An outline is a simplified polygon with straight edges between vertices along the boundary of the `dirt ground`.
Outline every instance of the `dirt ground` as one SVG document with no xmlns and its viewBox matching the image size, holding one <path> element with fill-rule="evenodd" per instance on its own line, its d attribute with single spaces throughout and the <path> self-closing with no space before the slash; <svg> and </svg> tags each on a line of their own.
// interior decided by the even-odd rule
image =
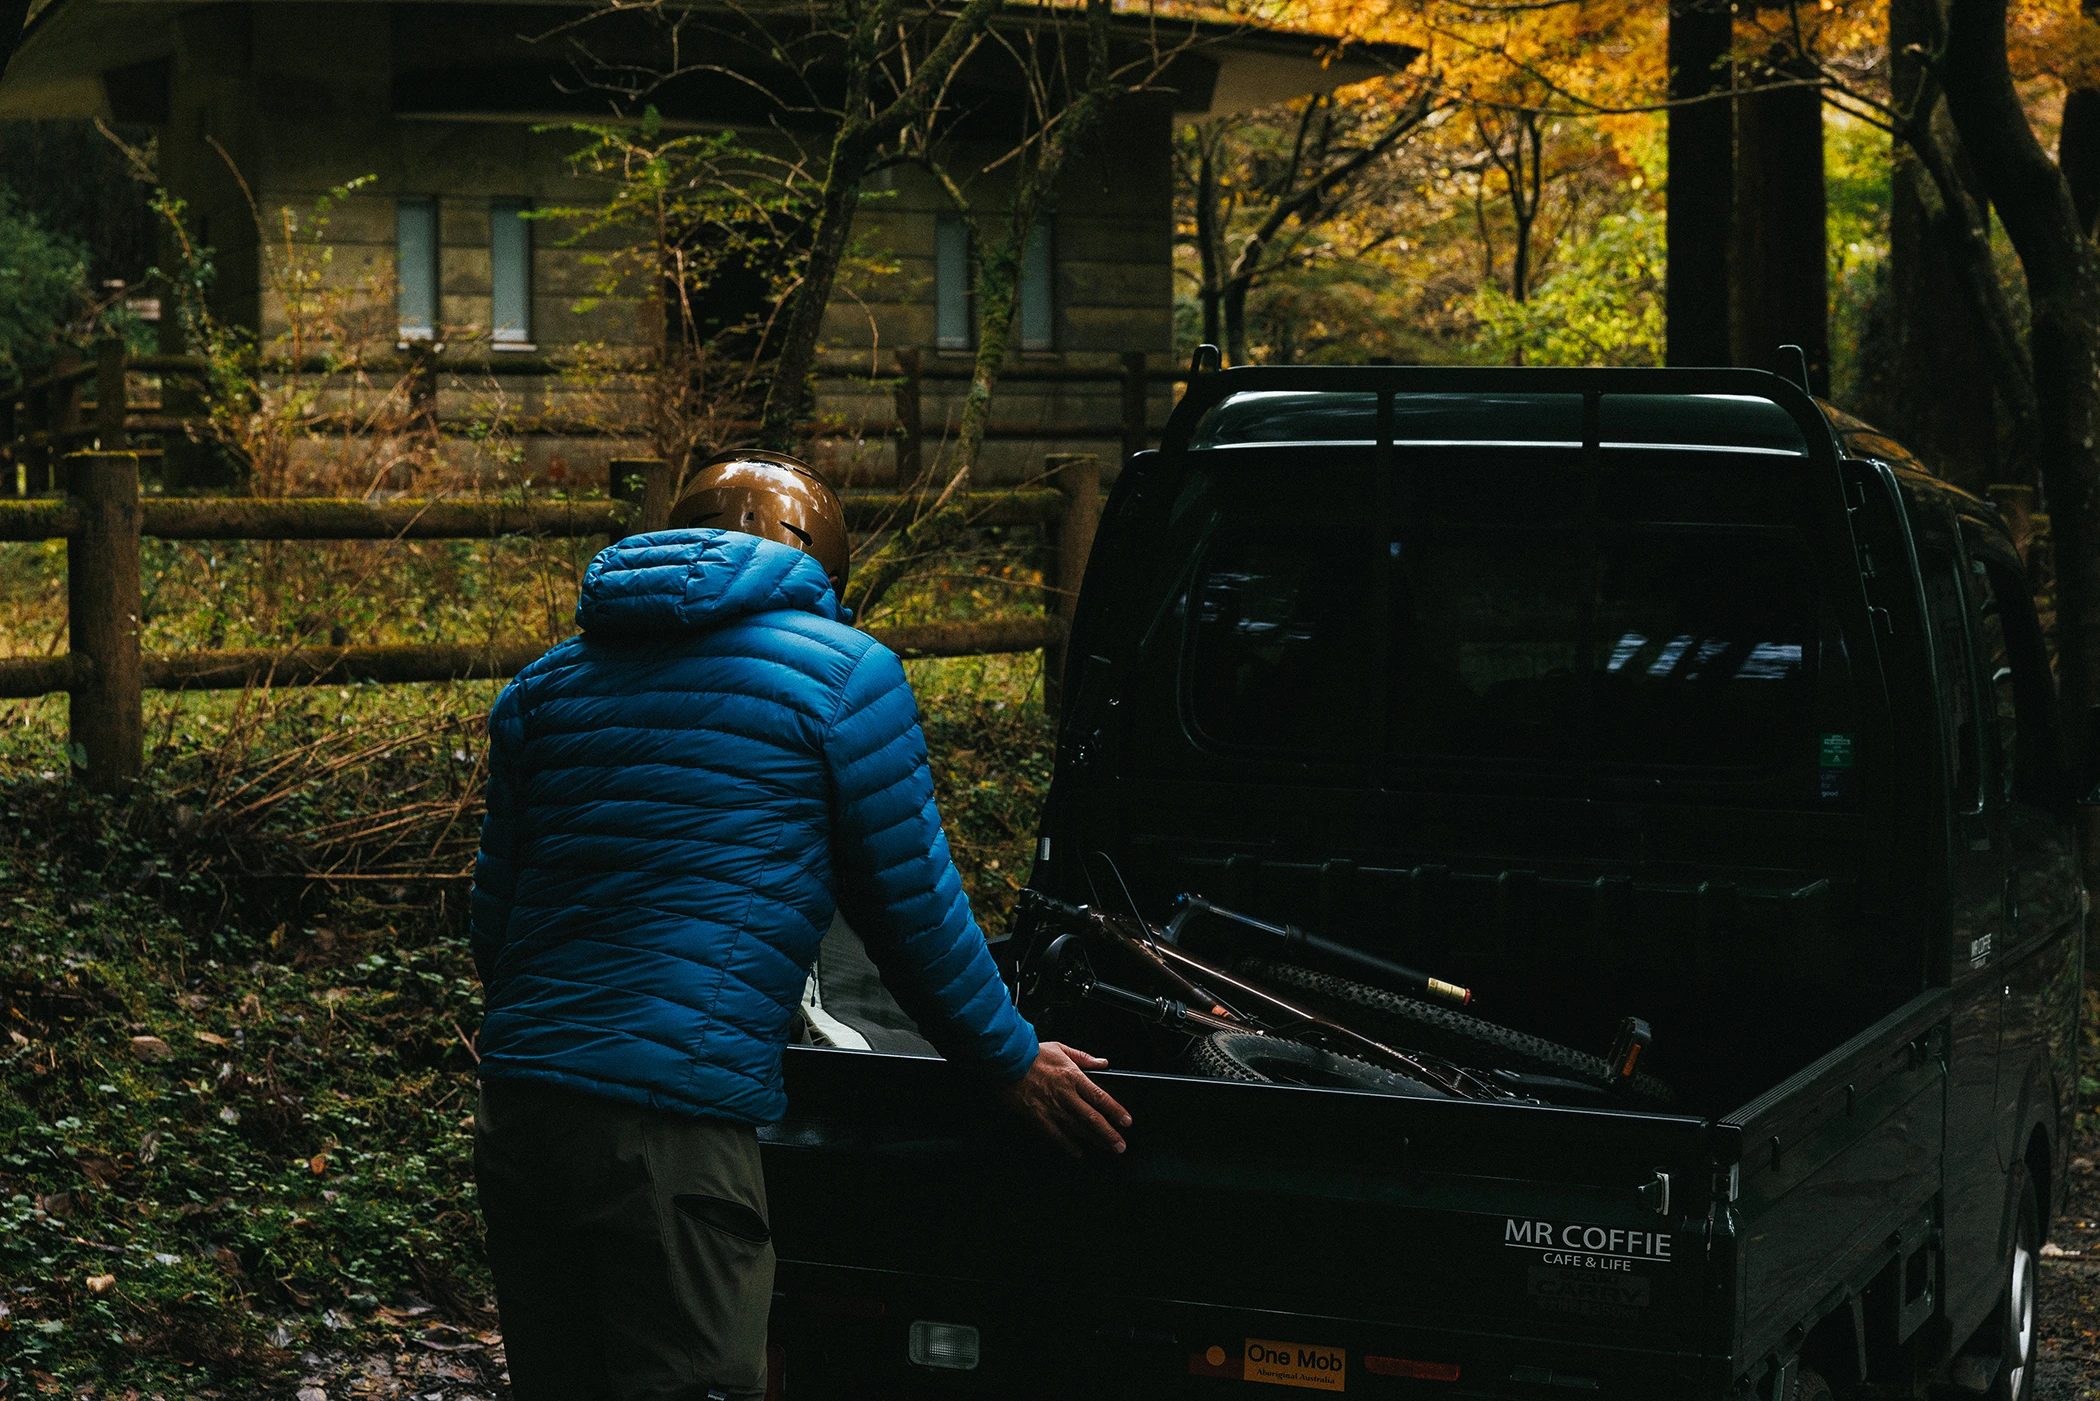
<svg viewBox="0 0 2100 1401">
<path fill-rule="evenodd" d="M 360 1355 L 309 1352 L 302 1357 L 302 1377 L 284 1401 L 503 1401 L 509 1394 L 500 1335 L 492 1331 L 468 1332 L 440 1322 L 412 1303 L 396 1313 L 401 1327 L 396 1346 Z M 2100 1115 L 2088 1116 L 2071 1165 L 2071 1197 L 2053 1232 L 2042 1262 L 2043 1361 L 2037 1378 L 2036 1401 L 2100 1401 L 2100 1165 Z"/>
<path fill-rule="evenodd" d="M 2074 1151 L 2070 1180 L 2071 1196 L 2063 1214 L 2056 1222 L 2042 1260 L 2042 1365 L 2037 1378 L 2036 1401 L 2087 1401 L 2100 1397 L 2100 1167 L 2100 1115 L 2088 1115 Z"/>
</svg>

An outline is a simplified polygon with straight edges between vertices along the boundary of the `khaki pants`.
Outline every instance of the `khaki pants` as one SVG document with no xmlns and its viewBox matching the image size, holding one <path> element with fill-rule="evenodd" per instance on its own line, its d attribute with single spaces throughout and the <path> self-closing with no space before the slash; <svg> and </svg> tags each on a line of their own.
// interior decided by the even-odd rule
<svg viewBox="0 0 2100 1401">
<path fill-rule="evenodd" d="M 570 1092 L 513 1082 L 483 1084 L 476 1114 L 475 1167 L 515 1401 L 702 1401 L 712 1396 L 759 1401 L 766 1388 L 765 1344 L 775 1264 L 756 1134 L 749 1126 L 641 1109 Z"/>
</svg>

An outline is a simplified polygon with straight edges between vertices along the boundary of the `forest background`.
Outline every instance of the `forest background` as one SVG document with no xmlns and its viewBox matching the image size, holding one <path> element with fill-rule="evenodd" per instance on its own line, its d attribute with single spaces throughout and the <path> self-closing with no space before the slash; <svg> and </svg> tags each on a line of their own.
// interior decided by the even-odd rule
<svg viewBox="0 0 2100 1401">
<path fill-rule="evenodd" d="M 1760 276 L 1783 284 L 1818 388 L 2019 509 L 2035 584 L 2066 638 L 2100 619 L 2094 441 L 2064 367 L 2100 337 L 2100 261 L 2085 252 L 2100 199 L 2100 142 L 2083 146 L 2100 97 L 2100 27 L 2074 3 L 1812 3 L 1737 9 L 1595 0 L 1280 0 L 1207 14 L 1419 49 L 1413 61 L 1376 83 L 1183 128 L 1176 145 L 1177 351 L 1212 341 L 1235 363 L 1773 364 L 1779 337 L 1751 335 Z M 248 1395 L 258 1385 L 380 1392 L 416 1358 L 449 1366 L 442 1388 L 487 1395 L 500 1371 L 468 1173 L 477 995 L 457 921 L 478 822 L 488 684 L 297 689 L 151 699 L 147 779 L 131 794 L 99 796 L 71 781 L 62 699 L 0 707 L 0 1033 L 0 1395 Z M 210 266 L 153 184 L 156 132 L 51 122 L 0 127 L 0 392 L 113 334 L 152 349 L 170 316 L 215 360 L 213 445 L 258 480 L 314 402 L 261 369 L 267 347 L 211 324 L 194 297 Z M 145 628 L 161 646 L 474 637 L 521 623 L 559 637 L 587 548 L 516 542 L 151 547 Z M 998 925 L 1022 878 L 1054 748 L 1038 658 L 913 662 L 953 846 L 982 919 Z M 896 620 L 1023 615 L 1042 606 L 1032 541 L 932 513 L 872 544 L 860 596 Z M 668 221 L 715 218 L 707 189 L 743 156 L 648 124 L 645 88 L 617 96 L 625 120 L 575 134 L 609 179 L 600 216 L 634 228 L 640 268 L 675 302 L 722 266 L 703 257 L 665 273 Z M 693 398 L 686 374 L 648 410 L 667 456 L 720 419 L 757 413 L 778 442 L 808 426 L 773 332 L 808 304 L 810 241 L 774 240 L 763 324 L 730 329 L 757 347 L 751 373 Z M 770 186 L 783 219 L 814 222 L 852 201 L 840 161 L 938 160 L 928 111 L 875 96 L 821 166 Z M 0 545 L 0 651 L 48 654 L 66 625 L 61 548 Z M 1020 150 L 1045 181 L 1094 119 L 1083 102 L 1150 79 L 1090 63 L 1045 87 Z M 373 420 L 388 470 L 309 489 L 544 491 L 504 473 L 464 479 L 406 450 L 400 416 Z M 1007 308 L 1027 205 L 971 210 L 983 246 L 979 304 Z M 326 254 L 325 216 L 259 209 L 295 293 Z M 929 486 L 967 487 L 968 435 L 930 469 Z M 668 317 L 666 362 L 717 333 Z M 882 253 L 840 242 L 832 272 L 847 277 Z M 2068 700 L 2090 700 L 2091 664 L 2065 669 Z M 1812 170 L 1813 186 L 1759 187 L 1761 173 Z M 980 400 L 996 395 L 999 345 L 988 337 Z M 1787 260 L 1767 256 L 1774 227 L 1798 233 Z M 2016 125 L 2057 183 L 2017 157 Z M 2053 564 L 2035 515 L 2059 521 Z M 973 0 L 957 24 L 1001 8 Z"/>
</svg>

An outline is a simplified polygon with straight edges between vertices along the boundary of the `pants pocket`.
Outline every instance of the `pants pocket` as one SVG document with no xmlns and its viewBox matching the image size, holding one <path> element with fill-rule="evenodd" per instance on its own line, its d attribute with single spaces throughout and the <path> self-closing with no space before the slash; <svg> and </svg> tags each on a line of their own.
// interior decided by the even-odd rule
<svg viewBox="0 0 2100 1401">
<path fill-rule="evenodd" d="M 762 1246 L 770 1242 L 770 1230 L 764 1218 L 750 1206 L 732 1200 L 701 1194 L 686 1193 L 673 1195 L 673 1206 L 681 1215 L 754 1246 Z"/>
</svg>

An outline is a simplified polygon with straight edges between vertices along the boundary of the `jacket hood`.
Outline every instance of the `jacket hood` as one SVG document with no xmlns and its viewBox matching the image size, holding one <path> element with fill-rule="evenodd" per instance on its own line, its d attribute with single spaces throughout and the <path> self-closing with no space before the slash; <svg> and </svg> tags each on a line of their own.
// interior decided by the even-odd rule
<svg viewBox="0 0 2100 1401">
<path fill-rule="evenodd" d="M 752 614 L 794 609 L 836 622 L 850 622 L 851 613 L 840 605 L 825 573 L 814 558 L 788 546 L 740 532 L 703 528 L 660 531 L 627 537 L 599 552 L 586 572 L 576 613 L 577 625 L 591 635 L 635 638 L 707 631 Z"/>
</svg>

